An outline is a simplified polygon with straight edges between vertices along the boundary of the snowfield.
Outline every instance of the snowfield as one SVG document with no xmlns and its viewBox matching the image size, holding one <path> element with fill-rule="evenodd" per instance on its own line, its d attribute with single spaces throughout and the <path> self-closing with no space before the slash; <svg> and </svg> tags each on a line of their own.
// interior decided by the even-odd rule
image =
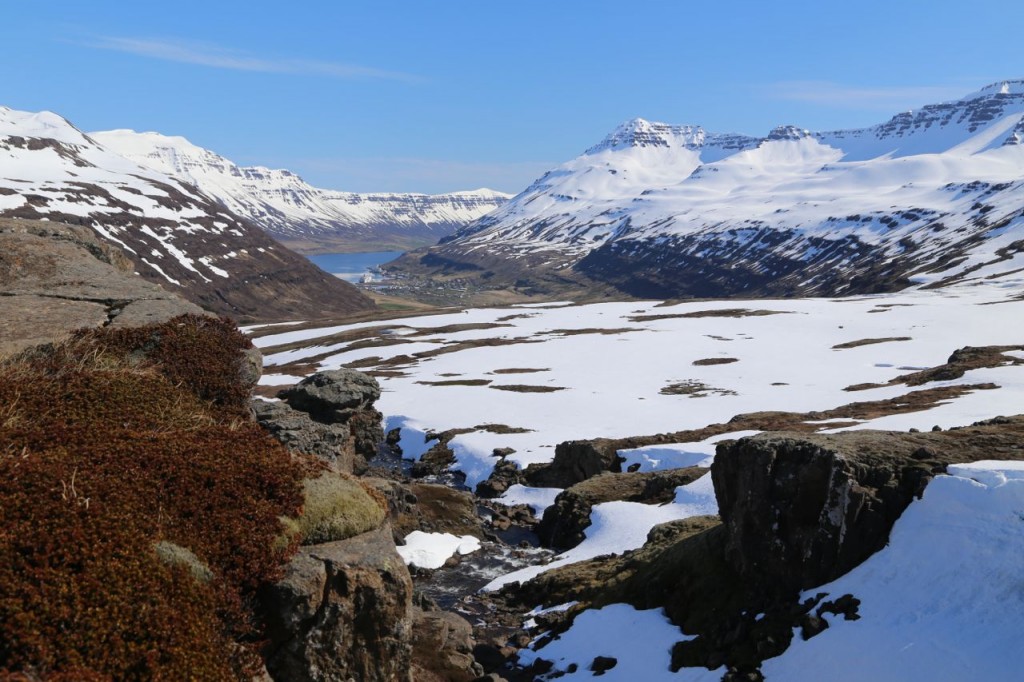
<svg viewBox="0 0 1024 682">
<path fill-rule="evenodd" d="M 1024 397 L 1024 351 L 1012 350 L 1000 366 L 968 371 L 961 378 L 913 387 L 883 384 L 902 375 L 943 364 L 953 351 L 965 346 L 1020 346 L 1024 341 L 1024 274 L 1008 272 L 979 284 L 842 299 L 692 301 L 670 305 L 653 302 L 512 306 L 309 330 L 281 331 L 254 339 L 266 354 L 267 383 L 292 381 L 300 362 L 306 372 L 350 365 L 378 371 L 387 429 L 401 427 L 404 454 L 415 459 L 431 446 L 424 434 L 454 428 L 478 428 L 449 442 L 470 488 L 491 474 L 495 448 L 514 448 L 510 458 L 521 466 L 551 460 L 556 444 L 566 440 L 668 433 L 727 422 L 737 414 L 761 411 L 820 412 L 852 403 L 893 398 L 921 389 L 984 385 L 916 411 L 864 420 L 808 419 L 832 430 L 952 427 L 1022 410 Z M 1012 678 L 1024 665 L 1024 650 L 1016 642 L 1024 599 L 1018 565 L 1024 550 L 1024 466 L 990 462 L 952 467 L 949 476 L 938 477 L 896 525 L 889 547 L 835 583 L 817 589 L 837 596 L 851 591 L 862 600 L 859 622 L 831 619 L 829 630 L 764 664 L 768 680 L 952 680 Z M 685 637 L 661 613 L 614 605 L 579 615 L 571 629 L 539 652 L 522 654 L 556 661 L 557 672 L 578 665 L 567 677 L 587 676 L 594 656 L 615 656 L 619 663 L 603 676 L 610 680 L 719 680 L 724 671 L 688 670 L 668 672 L 670 646 Z M 641 546 L 650 528 L 665 521 L 718 512 L 709 475 L 677 489 L 674 501 L 661 506 L 618 501 L 595 505 L 584 542 L 547 563 L 498 577 L 487 588 L 525 580 L 551 568 Z M 703 440 L 623 450 L 620 455 L 643 471 L 711 463 L 716 441 L 753 434 L 738 430 Z M 502 501 L 529 504 L 539 511 L 553 502 L 558 490 L 511 486 Z M 855 391 L 843 390 L 865 382 L 881 386 Z M 355 340 L 339 340 L 335 335 L 357 333 Z"/>
<path fill-rule="evenodd" d="M 301 373 L 288 371 L 288 363 L 314 362 L 320 370 L 352 365 L 401 374 L 378 377 L 384 392 L 377 406 L 386 415 L 386 429 L 401 428 L 404 455 L 415 459 L 429 448 L 426 432 L 493 424 L 529 430 L 523 433 L 496 433 L 480 430 L 457 436 L 449 443 L 471 488 L 488 477 L 494 465 L 494 448 L 513 447 L 511 459 L 521 466 L 551 460 L 556 444 L 567 440 L 667 433 L 727 422 L 736 414 L 775 410 L 795 412 L 822 411 L 851 403 L 895 398 L 914 390 L 902 384 L 852 392 L 843 389 L 862 382 L 882 384 L 902 374 L 944 363 L 953 351 L 964 346 L 1019 345 L 1024 341 L 1024 302 L 1011 297 L 1024 288 L 1024 276 L 1018 275 L 995 284 L 842 299 L 814 299 L 688 302 L 667 306 L 652 302 L 607 303 L 578 306 L 496 308 L 273 334 L 254 339 L 266 355 L 265 385 L 293 383 Z M 976 391 L 926 410 L 880 418 L 841 428 L 927 429 L 960 425 L 1018 410 L 1024 399 L 1024 367 L 1009 365 L 972 371 L 956 381 L 930 383 L 922 388 L 993 383 L 1000 388 Z M 713 454 L 716 440 L 748 434 L 739 432 L 701 442 L 622 454 L 646 470 L 696 464 Z M 362 340 L 324 343 L 323 337 L 361 329 L 381 347 Z M 695 393 L 671 395 L 672 385 L 687 384 L 700 388 Z M 838 349 L 834 346 L 866 340 L 877 342 Z M 302 347 L 278 351 L 283 344 L 298 344 Z M 735 360 L 722 364 L 702 364 L 707 361 Z"/>
</svg>

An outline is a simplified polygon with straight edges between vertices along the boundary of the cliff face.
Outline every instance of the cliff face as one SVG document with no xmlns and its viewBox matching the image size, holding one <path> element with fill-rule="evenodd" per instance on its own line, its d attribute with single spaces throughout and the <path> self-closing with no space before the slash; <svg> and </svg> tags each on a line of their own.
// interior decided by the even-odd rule
<svg viewBox="0 0 1024 682">
<path fill-rule="evenodd" d="M 929 433 L 855 432 L 833 435 L 769 433 L 721 446 L 711 469 L 722 520 L 728 531 L 727 554 L 739 573 L 754 584 L 778 594 L 789 594 L 826 583 L 848 572 L 886 544 L 894 523 L 936 474 L 944 473 L 949 464 L 982 460 L 1016 460 L 1024 458 L 1024 418 L 1019 417 L 968 428 Z"/>
</svg>

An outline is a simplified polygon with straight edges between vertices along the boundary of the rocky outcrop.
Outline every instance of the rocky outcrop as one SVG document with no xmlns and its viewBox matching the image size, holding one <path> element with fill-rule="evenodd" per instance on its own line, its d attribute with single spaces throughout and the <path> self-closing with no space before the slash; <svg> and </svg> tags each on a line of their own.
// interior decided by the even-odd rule
<svg viewBox="0 0 1024 682">
<path fill-rule="evenodd" d="M 133 274 L 132 263 L 121 250 L 98 238 L 92 230 L 53 222 L 0 219 L 0 355 L 8 354 L 36 345 L 60 339 L 75 329 L 100 326 L 131 327 L 162 322 L 185 313 L 202 314 L 199 307 Z"/>
<path fill-rule="evenodd" d="M 338 471 L 351 472 L 355 469 L 355 455 L 350 430 L 346 424 L 324 424 L 313 419 L 306 413 L 291 407 L 287 403 L 261 400 L 251 402 L 256 420 L 292 452 L 314 455 L 332 464 Z"/>
<path fill-rule="evenodd" d="M 711 471 L 722 518 L 728 529 L 730 560 L 745 579 L 782 595 L 826 583 L 849 571 L 886 544 L 893 524 L 936 474 L 943 473 L 949 463 L 986 459 L 1023 459 L 1024 419 L 1018 417 L 961 429 L 926 433 L 854 432 L 833 435 L 765 434 L 721 445 Z"/>
<path fill-rule="evenodd" d="M 524 477 L 531 486 L 546 487 L 567 488 L 600 473 L 621 471 L 620 466 L 622 460 L 618 455 L 613 441 L 602 439 L 563 442 L 558 444 L 552 462 L 545 465 L 533 465 L 527 468 Z"/>
<path fill-rule="evenodd" d="M 675 488 L 695 481 L 707 472 L 706 468 L 688 467 L 674 470 L 639 473 L 603 473 L 576 484 L 560 493 L 552 506 L 547 508 L 536 531 L 543 545 L 560 549 L 568 549 L 576 546 L 585 539 L 585 529 L 591 525 L 590 515 L 594 505 L 617 500 L 661 504 L 673 500 Z"/>
<path fill-rule="evenodd" d="M 785 652 L 795 635 L 809 640 L 828 627 L 827 613 L 851 620 L 859 619 L 857 594 L 821 594 L 801 600 L 801 591 L 821 585 L 851 570 L 886 544 L 894 522 L 935 476 L 951 464 L 985 459 L 1024 460 L 1024 416 L 996 418 L 967 427 L 929 433 L 857 431 L 828 435 L 789 432 L 769 433 L 721 444 L 711 469 L 721 516 L 688 518 L 654 527 L 643 547 L 617 556 L 604 556 L 546 571 L 525 584 L 508 587 L 493 596 L 500 610 L 580 602 L 556 621 L 538 621 L 548 638 L 557 636 L 580 610 L 624 602 L 641 609 L 660 608 L 689 636 L 672 647 L 672 670 L 688 667 L 725 668 L 723 680 L 760 680 L 760 662 Z M 582 490 L 614 475 L 602 474 L 576 485 Z"/>
<path fill-rule="evenodd" d="M 339 369 L 315 373 L 293 386 L 280 392 L 279 397 L 295 408 L 310 414 L 314 418 L 325 423 L 343 422 L 348 420 L 355 412 L 369 408 L 380 396 L 380 386 L 375 379 L 358 371 L 347 369 Z"/>
<path fill-rule="evenodd" d="M 414 636 L 413 679 L 417 682 L 469 682 L 483 675 L 483 669 L 474 659 L 473 652 L 475 645 L 472 625 L 464 618 L 458 614 L 441 610 L 423 610 L 414 606 Z"/>
<path fill-rule="evenodd" d="M 387 479 L 367 477 L 362 479 L 363 484 L 380 492 L 386 501 L 396 540 L 401 542 L 410 533 L 415 530 L 431 533 L 450 533 L 458 536 L 471 535 L 477 537 L 483 536 L 481 519 L 476 510 L 476 502 L 471 494 L 445 485 L 416 482 L 404 483 Z"/>
<path fill-rule="evenodd" d="M 280 392 L 279 396 L 285 402 L 253 401 L 253 411 L 256 419 L 290 450 L 318 456 L 337 470 L 347 473 L 360 473 L 366 470 L 367 460 L 375 456 L 379 445 L 384 439 L 381 413 L 372 406 L 380 395 L 380 386 L 374 378 L 355 370 L 341 369 L 313 374 L 294 386 Z"/>
<path fill-rule="evenodd" d="M 408 570 L 395 549 L 390 528 L 386 525 L 379 529 L 345 540 L 302 548 L 289 564 L 282 580 L 262 591 L 261 600 L 268 624 L 268 642 L 265 649 L 267 667 L 274 680 L 293 682 L 338 682 L 350 680 L 392 682 L 411 679 L 413 640 L 412 582 Z"/>
</svg>

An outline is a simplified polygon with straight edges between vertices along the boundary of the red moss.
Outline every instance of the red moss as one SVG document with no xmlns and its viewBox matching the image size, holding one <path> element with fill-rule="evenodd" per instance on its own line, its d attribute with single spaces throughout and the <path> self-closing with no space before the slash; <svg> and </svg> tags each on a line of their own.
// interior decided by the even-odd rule
<svg viewBox="0 0 1024 682">
<path fill-rule="evenodd" d="M 0 366 L 0 679 L 93 680 L 209 680 L 250 679 L 259 662 L 253 651 L 260 632 L 246 606 L 258 584 L 275 578 L 293 548 L 274 550 L 274 539 L 280 532 L 279 517 L 299 512 L 303 468 L 254 423 L 240 419 L 242 388 L 237 374 L 239 343 L 223 321 L 181 318 L 168 324 L 127 333 L 106 330 L 85 332 L 56 349 L 30 354 Z M 189 548 L 215 576 L 209 583 L 198 582 L 186 568 L 162 564 L 152 546 L 162 539 Z M 157 338 L 140 363 L 137 350 Z"/>
</svg>

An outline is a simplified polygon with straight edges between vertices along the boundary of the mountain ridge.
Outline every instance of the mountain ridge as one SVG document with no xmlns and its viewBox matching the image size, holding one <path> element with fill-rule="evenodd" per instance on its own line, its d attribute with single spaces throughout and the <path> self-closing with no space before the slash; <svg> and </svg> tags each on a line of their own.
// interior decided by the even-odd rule
<svg viewBox="0 0 1024 682">
<path fill-rule="evenodd" d="M 192 143 L 184 137 L 152 132 L 138 133 L 127 128 L 89 133 L 90 137 L 132 161 L 190 183 L 219 200 L 234 212 L 252 220 L 276 238 L 300 253 L 354 250 L 401 250 L 432 244 L 497 207 L 512 196 L 485 188 L 434 195 L 414 193 L 356 193 L 313 187 L 292 171 L 261 166 L 240 166 L 215 152 Z"/>
<path fill-rule="evenodd" d="M 629 120 L 576 158 L 544 174 L 511 201 L 433 248 L 405 256 L 391 270 L 412 280 L 460 269 L 471 287 L 514 286 L 522 290 L 556 295 L 574 290 L 585 293 L 610 286 L 619 293 L 637 297 L 843 295 L 891 290 L 989 275 L 1024 265 L 1024 226 L 1024 81 L 1000 81 L 965 97 L 898 114 L 875 126 L 842 131 L 811 132 L 796 126 L 779 126 L 763 137 L 709 133 L 702 127 Z"/>
<path fill-rule="evenodd" d="M 141 276 L 181 295 L 208 310 L 243 320 L 322 318 L 372 309 L 374 304 L 356 288 L 321 271 L 305 259 L 289 251 L 250 222 L 191 185 L 135 163 L 101 145 L 53 112 L 30 113 L 2 107 L 0 111 L 0 217 L 49 221 L 85 226 L 125 252 Z"/>
</svg>

